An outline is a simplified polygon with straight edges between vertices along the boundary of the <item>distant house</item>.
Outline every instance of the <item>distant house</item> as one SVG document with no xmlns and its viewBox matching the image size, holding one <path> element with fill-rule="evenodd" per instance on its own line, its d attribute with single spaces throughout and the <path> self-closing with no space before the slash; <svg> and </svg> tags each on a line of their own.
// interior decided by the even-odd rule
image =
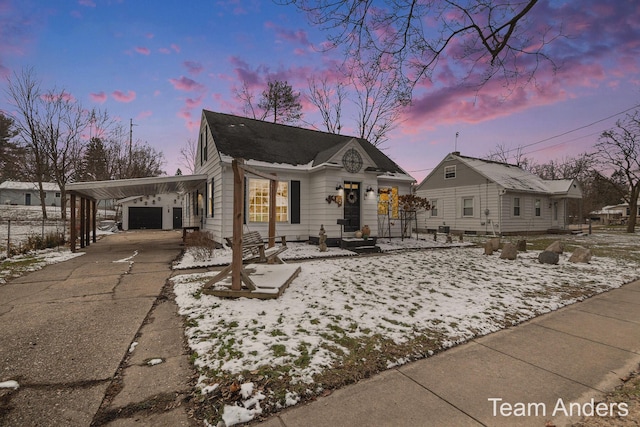
<svg viewBox="0 0 640 427">
<path fill-rule="evenodd" d="M 446 231 L 473 234 L 497 234 L 502 235 L 526 233 L 541 233 L 550 231 L 567 229 L 570 222 L 569 201 L 582 200 L 582 190 L 576 179 L 562 180 L 545 180 L 514 165 L 463 156 L 457 151 L 446 156 L 440 163 L 416 188 L 416 194 L 429 200 L 431 204 L 432 210 L 419 214 L 418 228 L 425 228 L 430 231 Z"/>
<path fill-rule="evenodd" d="M 183 201 L 183 197 L 176 193 L 165 194 L 134 196 L 119 200 L 117 203 L 122 206 L 122 226 L 123 230 L 149 229 L 169 230 L 182 228 Z"/>
<path fill-rule="evenodd" d="M 622 203 L 622 204 L 606 206 L 599 210 L 590 212 L 590 219 L 595 222 L 598 222 L 605 225 L 618 225 L 626 223 L 630 215 L 630 208 L 629 203 Z M 639 204 L 637 216 L 640 216 L 640 204 Z"/>
<path fill-rule="evenodd" d="M 6 181 L 0 184 L 0 203 L 7 205 L 11 205 L 40 206 L 40 195 L 38 183 L 32 182 L 26 182 Z M 46 182 L 43 186 L 45 194 L 45 202 L 46 206 L 61 206 L 61 193 L 58 184 Z"/>
<path fill-rule="evenodd" d="M 222 242 L 232 234 L 234 176 L 231 165 L 234 158 L 243 158 L 247 165 L 264 174 L 275 174 L 278 182 L 276 200 L 277 236 L 285 235 L 288 240 L 306 240 L 316 237 L 323 224 L 329 239 L 352 236 L 365 225 L 369 225 L 372 236 L 381 236 L 378 225 L 379 193 L 384 195 L 384 209 L 388 206 L 392 217 L 397 214 L 397 195 L 409 194 L 415 180 L 398 165 L 369 142 L 360 138 L 329 133 L 262 121 L 204 110 L 202 114 L 196 160 L 196 173 L 207 176 L 206 183 L 196 191 L 190 193 L 185 201 L 185 225 L 198 226 L 213 233 L 215 240 Z M 260 232 L 263 237 L 268 236 L 269 180 L 247 173 L 244 190 L 245 229 Z M 401 226 L 398 222 L 381 227 L 387 235 L 399 235 Z M 345 220 L 344 229 L 337 221 Z"/>
</svg>

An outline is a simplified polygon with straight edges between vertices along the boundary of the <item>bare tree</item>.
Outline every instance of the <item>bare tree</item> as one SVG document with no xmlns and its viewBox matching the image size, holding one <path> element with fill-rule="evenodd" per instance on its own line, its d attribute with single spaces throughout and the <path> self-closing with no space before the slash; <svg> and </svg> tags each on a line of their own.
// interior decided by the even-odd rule
<svg viewBox="0 0 640 427">
<path fill-rule="evenodd" d="M 367 140 L 375 146 L 381 146 L 388 138 L 388 134 L 399 125 L 401 109 L 410 103 L 410 95 L 397 75 L 397 71 L 392 68 L 386 68 L 382 63 L 368 64 L 357 62 L 351 66 L 349 77 L 354 93 L 354 102 L 357 108 L 356 119 L 359 136 Z"/>
<path fill-rule="evenodd" d="M 608 130 L 602 133 L 596 146 L 595 156 L 602 164 L 606 168 L 610 170 L 624 181 L 627 191 L 623 194 L 623 198 L 629 205 L 630 212 L 626 230 L 629 234 L 635 232 L 638 210 L 638 199 L 640 195 L 640 111 L 636 111 L 632 114 L 628 114 L 625 119 L 617 121 L 615 129 Z"/>
<path fill-rule="evenodd" d="M 518 146 L 515 150 L 509 149 L 503 144 L 500 143 L 492 150 L 486 158 L 487 160 L 510 164 L 514 164 L 525 170 L 531 170 L 534 166 L 531 160 L 525 157 L 522 147 Z"/>
<path fill-rule="evenodd" d="M 309 21 L 327 31 L 330 47 L 342 47 L 348 58 L 361 53 L 375 62 L 382 59 L 398 72 L 398 76 L 414 84 L 423 78 L 430 78 L 445 54 L 465 67 L 467 75 L 480 72 L 481 84 L 499 73 L 508 81 L 515 84 L 520 78 L 530 79 L 541 61 L 549 59 L 542 50 L 559 32 L 550 36 L 550 27 L 543 28 L 531 26 L 528 17 L 539 0 L 513 0 L 497 1 L 485 0 L 401 1 L 377 2 L 373 0 L 340 0 L 328 2 L 323 0 L 279 0 L 285 4 L 293 4 L 307 14 Z"/>
<path fill-rule="evenodd" d="M 243 81 L 240 89 L 233 90 L 235 95 L 242 103 L 242 111 L 245 116 L 249 117 L 254 119 L 263 120 L 265 116 L 257 111 L 257 106 L 255 102 L 256 95 L 249 87 L 246 81 Z"/>
<path fill-rule="evenodd" d="M 340 134 L 342 127 L 342 111 L 343 103 L 346 98 L 346 90 L 344 84 L 338 81 L 335 85 L 331 85 L 325 77 L 318 81 L 313 77 L 308 80 L 308 87 L 309 93 L 307 96 L 308 100 L 317 108 L 321 115 L 326 132 Z"/>
<path fill-rule="evenodd" d="M 17 133 L 18 142 L 25 150 L 26 154 L 23 167 L 31 180 L 38 183 L 38 187 L 43 218 L 47 220 L 47 214 L 45 200 L 45 192 L 42 184 L 50 179 L 48 158 L 45 143 L 42 139 L 42 135 L 39 116 L 42 92 L 40 88 L 40 83 L 36 78 L 33 68 L 25 68 L 20 73 L 14 72 L 13 76 L 8 78 L 6 93 L 9 101 L 15 109 L 13 118 Z"/>
<path fill-rule="evenodd" d="M 193 139 L 188 139 L 183 147 L 180 148 L 179 164 L 183 166 L 190 174 L 195 174 L 196 161 L 197 149 L 197 142 Z"/>
</svg>

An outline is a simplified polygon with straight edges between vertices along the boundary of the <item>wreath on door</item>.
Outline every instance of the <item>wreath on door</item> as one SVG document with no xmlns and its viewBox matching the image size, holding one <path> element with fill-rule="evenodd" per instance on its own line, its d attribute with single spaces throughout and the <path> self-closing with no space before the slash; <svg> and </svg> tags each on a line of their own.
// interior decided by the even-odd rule
<svg viewBox="0 0 640 427">
<path fill-rule="evenodd" d="M 347 200 L 350 204 L 354 204 L 356 203 L 358 198 L 356 193 L 355 191 L 351 191 L 347 196 Z"/>
</svg>

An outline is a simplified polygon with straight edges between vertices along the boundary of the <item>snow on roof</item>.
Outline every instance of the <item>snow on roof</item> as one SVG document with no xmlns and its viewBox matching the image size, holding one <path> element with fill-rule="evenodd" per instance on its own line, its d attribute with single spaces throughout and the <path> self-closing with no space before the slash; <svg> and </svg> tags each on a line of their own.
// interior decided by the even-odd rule
<svg viewBox="0 0 640 427">
<path fill-rule="evenodd" d="M 5 181 L 0 184 L 0 189 L 9 190 L 27 190 L 38 191 L 39 187 L 37 182 L 25 182 L 9 181 Z M 59 187 L 56 183 L 44 182 L 42 183 L 44 191 L 60 191 Z"/>
<path fill-rule="evenodd" d="M 468 157 L 458 155 L 457 157 L 463 162 L 497 184 L 508 190 L 531 192 L 539 192 L 551 194 L 559 194 L 566 195 L 571 189 L 574 179 L 545 180 L 534 174 L 514 165 Z"/>
</svg>

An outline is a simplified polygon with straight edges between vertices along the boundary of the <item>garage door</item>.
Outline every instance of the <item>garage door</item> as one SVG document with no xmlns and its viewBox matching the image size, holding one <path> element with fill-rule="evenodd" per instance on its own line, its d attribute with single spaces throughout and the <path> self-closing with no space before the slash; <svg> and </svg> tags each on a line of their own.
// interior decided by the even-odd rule
<svg viewBox="0 0 640 427">
<path fill-rule="evenodd" d="M 129 207 L 129 229 L 162 229 L 162 207 Z"/>
</svg>

